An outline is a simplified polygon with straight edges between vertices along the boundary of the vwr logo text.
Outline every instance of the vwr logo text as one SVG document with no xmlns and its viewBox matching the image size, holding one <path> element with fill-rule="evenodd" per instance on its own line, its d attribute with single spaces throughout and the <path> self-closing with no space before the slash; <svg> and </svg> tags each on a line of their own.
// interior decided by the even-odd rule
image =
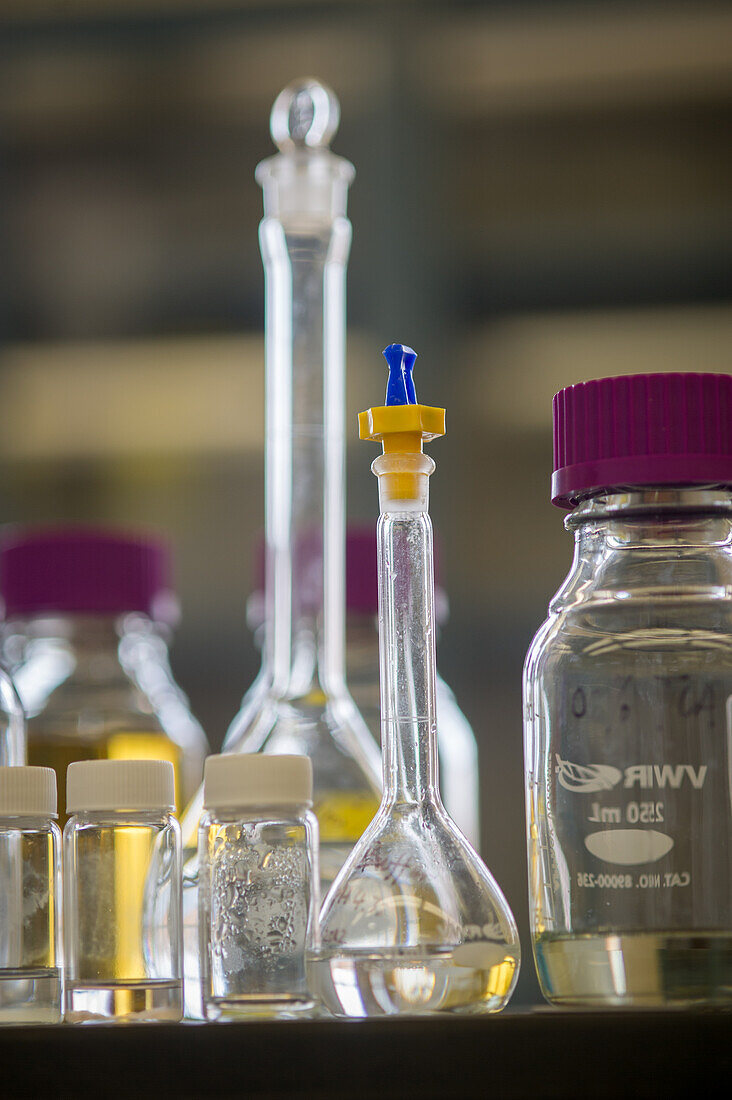
<svg viewBox="0 0 732 1100">
<path fill-rule="evenodd" d="M 557 763 L 556 770 L 559 784 L 567 790 L 582 793 L 591 793 L 614 788 L 622 779 L 624 788 L 638 787 L 642 789 L 661 788 L 679 789 L 686 778 L 696 790 L 703 787 L 708 769 L 706 764 L 695 767 L 689 764 L 672 765 L 666 764 L 647 764 L 633 765 L 621 770 L 613 766 L 596 764 L 582 765 L 572 763 L 555 754 Z"/>
</svg>

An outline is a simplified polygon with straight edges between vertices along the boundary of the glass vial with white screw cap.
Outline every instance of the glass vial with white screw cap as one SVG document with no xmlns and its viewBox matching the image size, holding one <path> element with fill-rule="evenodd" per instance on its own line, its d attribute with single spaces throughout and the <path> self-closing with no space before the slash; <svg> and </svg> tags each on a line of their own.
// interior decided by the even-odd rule
<svg viewBox="0 0 732 1100">
<path fill-rule="evenodd" d="M 72 762 L 67 771 L 67 807 L 71 815 L 64 830 L 64 870 L 66 1017 L 70 1022 L 176 1021 L 182 1016 L 181 831 L 174 814 L 174 774 L 171 762 L 145 760 Z"/>
<path fill-rule="evenodd" d="M 511 996 L 518 973 L 520 950 L 515 922 L 503 894 L 483 862 L 446 812 L 440 797 L 437 765 L 432 530 L 428 509 L 429 479 L 436 465 L 422 450 L 424 443 L 444 434 L 445 410 L 417 404 L 411 373 L 416 354 L 402 345 L 391 345 L 385 353 L 391 371 L 385 405 L 360 414 L 361 437 L 383 443 L 384 452 L 371 466 L 379 481 L 378 564 L 384 794 L 379 811 L 354 849 L 327 896 L 321 914 L 319 940 L 308 961 L 312 983 L 328 1009 L 336 1015 L 354 1017 L 441 1012 L 480 1013 L 500 1011 Z"/>
<path fill-rule="evenodd" d="M 243 754 L 209 757 L 205 764 L 204 809 L 199 830 L 199 923 L 203 1005 L 206 1018 L 283 1018 L 301 1016 L 315 1006 L 306 982 L 305 951 L 313 942 L 319 910 L 318 825 L 312 810 L 312 763 L 306 756 L 290 755 Z"/>
<path fill-rule="evenodd" d="M 52 769 L 37 767 L 4 767 L 0 768 L 0 1024 L 46 1024 L 59 1022 L 63 1016 L 61 948 L 61 833 L 56 823 L 57 805 L 56 777 Z"/>
</svg>

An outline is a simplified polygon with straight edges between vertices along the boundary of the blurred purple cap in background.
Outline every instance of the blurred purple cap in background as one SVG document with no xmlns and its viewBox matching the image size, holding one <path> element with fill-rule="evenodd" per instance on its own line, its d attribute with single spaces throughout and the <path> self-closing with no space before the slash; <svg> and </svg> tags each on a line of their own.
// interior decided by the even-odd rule
<svg viewBox="0 0 732 1100">
<path fill-rule="evenodd" d="M 65 526 L 53 528 L 10 528 L 0 542 L 0 589 L 7 618 L 53 613 L 100 614 L 145 613 L 157 621 L 174 622 L 177 617 L 177 604 L 171 588 L 171 558 L 169 546 L 160 538 L 109 529 Z"/>
</svg>

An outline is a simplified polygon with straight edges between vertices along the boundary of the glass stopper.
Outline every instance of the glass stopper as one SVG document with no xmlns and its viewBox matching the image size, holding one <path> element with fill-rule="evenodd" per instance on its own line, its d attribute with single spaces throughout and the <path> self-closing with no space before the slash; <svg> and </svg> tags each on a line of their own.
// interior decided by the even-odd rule
<svg viewBox="0 0 732 1100">
<path fill-rule="evenodd" d="M 314 79 L 301 79 L 290 84 L 281 91 L 274 103 L 270 118 L 270 130 L 274 142 L 282 152 L 290 152 L 295 149 L 328 148 L 337 130 L 340 118 L 340 107 L 337 97 L 329 87 Z"/>
</svg>

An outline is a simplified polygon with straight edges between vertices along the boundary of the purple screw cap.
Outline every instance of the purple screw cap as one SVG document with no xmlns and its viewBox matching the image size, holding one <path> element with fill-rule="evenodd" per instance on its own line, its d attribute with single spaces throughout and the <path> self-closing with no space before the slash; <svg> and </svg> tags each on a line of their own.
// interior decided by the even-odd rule
<svg viewBox="0 0 732 1100">
<path fill-rule="evenodd" d="M 555 395 L 553 403 L 554 459 L 551 492 L 553 504 L 571 509 L 580 499 L 599 491 L 630 486 L 732 484 L 732 376 L 725 374 L 660 373 L 607 378 L 567 387 Z"/>
<path fill-rule="evenodd" d="M 127 612 L 142 612 L 160 622 L 175 622 L 177 604 L 170 587 L 170 558 L 168 546 L 161 540 L 114 530 L 77 527 L 11 529 L 0 544 L 0 588 L 7 618 L 53 613 L 120 614 Z"/>
</svg>

